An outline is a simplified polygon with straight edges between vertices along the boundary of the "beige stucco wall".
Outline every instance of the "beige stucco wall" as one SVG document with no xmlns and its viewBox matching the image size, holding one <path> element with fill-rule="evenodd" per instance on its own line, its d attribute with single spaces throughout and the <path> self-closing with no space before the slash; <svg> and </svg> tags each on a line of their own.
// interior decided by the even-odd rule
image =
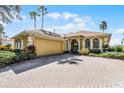
<svg viewBox="0 0 124 93">
<path fill-rule="evenodd" d="M 37 54 L 42 56 L 43 55 L 48 55 L 52 54 L 63 53 L 65 49 L 64 43 L 66 42 L 62 41 L 51 40 L 43 39 L 38 39 L 38 38 L 34 40 L 34 44 L 36 47 Z"/>
</svg>

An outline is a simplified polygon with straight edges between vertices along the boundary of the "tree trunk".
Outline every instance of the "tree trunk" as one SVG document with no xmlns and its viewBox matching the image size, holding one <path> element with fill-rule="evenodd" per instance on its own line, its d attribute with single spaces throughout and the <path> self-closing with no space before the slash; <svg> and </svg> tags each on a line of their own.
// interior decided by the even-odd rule
<svg viewBox="0 0 124 93">
<path fill-rule="evenodd" d="M 41 29 L 43 30 L 43 25 L 44 19 L 44 15 L 42 15 L 42 25 Z"/>
<path fill-rule="evenodd" d="M 36 19 L 34 19 L 34 27 L 36 31 Z"/>
<path fill-rule="evenodd" d="M 103 28 L 103 32 L 104 34 L 104 30 Z"/>
</svg>

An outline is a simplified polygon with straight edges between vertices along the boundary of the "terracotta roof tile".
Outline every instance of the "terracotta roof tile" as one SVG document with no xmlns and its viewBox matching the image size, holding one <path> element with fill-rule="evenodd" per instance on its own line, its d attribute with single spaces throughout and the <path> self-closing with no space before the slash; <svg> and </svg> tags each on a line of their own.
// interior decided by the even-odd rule
<svg viewBox="0 0 124 93">
<path fill-rule="evenodd" d="M 65 35 L 68 37 L 76 36 L 80 36 L 89 37 L 96 36 L 111 36 L 111 34 L 109 33 L 98 32 L 86 31 L 79 31 L 77 32 L 71 32 Z"/>
</svg>

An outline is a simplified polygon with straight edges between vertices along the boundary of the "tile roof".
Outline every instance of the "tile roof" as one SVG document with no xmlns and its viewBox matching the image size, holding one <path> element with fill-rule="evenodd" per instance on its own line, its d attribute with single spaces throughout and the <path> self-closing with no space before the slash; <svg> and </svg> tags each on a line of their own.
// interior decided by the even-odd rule
<svg viewBox="0 0 124 93">
<path fill-rule="evenodd" d="M 38 37 L 46 38 L 55 39 L 64 39 L 61 35 L 54 32 L 49 31 L 45 30 L 25 30 L 16 35 L 11 38 L 15 38 L 21 36 L 26 36 L 30 35 Z"/>
<path fill-rule="evenodd" d="M 76 32 L 71 32 L 66 34 L 67 37 L 80 36 L 86 37 L 99 36 L 111 36 L 111 34 L 109 33 L 98 32 L 86 31 L 80 31 Z"/>
</svg>

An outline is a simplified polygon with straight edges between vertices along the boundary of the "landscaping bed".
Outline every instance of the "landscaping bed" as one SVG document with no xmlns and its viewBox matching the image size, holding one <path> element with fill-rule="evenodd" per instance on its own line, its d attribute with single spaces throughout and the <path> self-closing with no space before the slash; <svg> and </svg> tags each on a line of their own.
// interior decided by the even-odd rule
<svg viewBox="0 0 124 93">
<path fill-rule="evenodd" d="M 97 54 L 93 53 L 89 53 L 89 56 L 99 57 L 110 58 L 115 59 L 119 59 L 124 60 L 124 52 L 106 52 L 104 53 Z"/>
<path fill-rule="evenodd" d="M 0 51 L 0 67 L 8 64 L 12 63 L 14 58 L 15 58 L 15 53 L 14 52 L 6 51 Z"/>
<path fill-rule="evenodd" d="M 11 64 L 20 62 L 28 60 L 35 59 L 36 57 L 36 51 L 34 46 L 30 46 L 28 47 L 23 50 L 16 49 L 14 50 L 8 51 L 10 50 L 3 50 L 5 49 L 0 50 L 0 67 L 5 67 L 3 66 L 10 65 Z"/>
<path fill-rule="evenodd" d="M 89 49 L 91 50 L 87 49 L 81 49 L 79 53 L 80 55 L 84 55 L 96 57 L 102 57 L 106 58 L 119 59 L 124 60 L 124 48 L 121 46 L 112 46 L 110 47 L 102 49 L 104 50 L 102 51 L 98 49 Z"/>
</svg>

